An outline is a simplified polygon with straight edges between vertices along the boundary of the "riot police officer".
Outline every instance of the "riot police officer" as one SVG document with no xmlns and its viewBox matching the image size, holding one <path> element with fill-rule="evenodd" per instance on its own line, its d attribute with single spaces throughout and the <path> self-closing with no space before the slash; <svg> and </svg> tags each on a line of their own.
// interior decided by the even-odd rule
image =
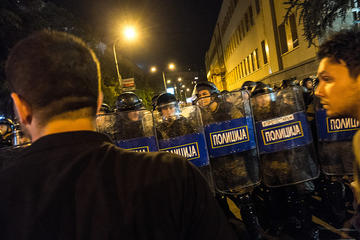
<svg viewBox="0 0 360 240">
<path fill-rule="evenodd" d="M 208 142 L 208 149 L 210 156 L 215 185 L 217 191 L 216 196 L 226 215 L 230 218 L 234 217 L 229 209 L 227 202 L 227 198 L 231 198 L 240 209 L 241 215 L 245 225 L 252 239 L 260 239 L 262 236 L 262 230 L 259 224 L 254 207 L 251 194 L 253 186 L 259 183 L 258 167 L 258 163 L 254 133 L 253 134 L 252 120 L 248 121 L 244 119 L 251 119 L 251 113 L 248 101 L 248 92 L 244 91 L 232 91 L 224 94 L 220 94 L 216 86 L 210 82 L 200 82 L 194 87 L 193 98 L 193 102 L 199 106 L 202 111 L 202 117 L 205 127 L 205 132 Z M 213 136 L 219 137 L 221 133 L 235 133 L 230 129 L 240 129 L 245 126 L 248 127 L 250 135 L 248 138 L 251 141 L 244 143 L 232 142 L 232 147 L 226 144 L 215 146 L 212 144 Z M 244 117 L 246 112 L 248 118 Z M 249 108 L 246 108 L 246 101 Z"/>
<path fill-rule="evenodd" d="M 231 112 L 231 104 L 227 102 L 222 100 L 222 96 L 216 86 L 211 82 L 200 82 L 196 84 L 196 85 L 193 91 L 193 95 L 196 99 L 192 102 L 199 105 L 202 112 L 203 119 L 204 125 L 208 124 L 212 122 L 225 121 L 231 119 L 230 110 Z"/>
<path fill-rule="evenodd" d="M 304 239 L 318 239 L 318 231 L 311 223 L 311 213 L 307 204 L 314 187 L 311 180 L 318 176 L 318 169 L 314 157 L 314 152 L 311 135 L 307 122 L 302 99 L 302 93 L 298 86 L 292 85 L 288 86 L 275 93 L 267 84 L 260 83 L 252 91 L 252 101 L 258 136 L 258 143 L 260 154 L 264 186 L 262 187 L 262 191 L 265 207 L 269 215 L 267 220 L 270 220 L 270 234 L 279 236 L 284 228 L 290 233 L 299 235 Z M 301 127 L 301 132 L 297 131 L 299 140 L 294 140 L 293 135 L 285 134 L 276 136 L 272 134 L 288 131 L 292 129 L 297 129 Z"/>
<path fill-rule="evenodd" d="M 141 115 L 141 110 L 145 109 L 141 100 L 135 93 L 131 92 L 124 92 L 117 97 L 115 112 L 119 113 L 116 120 L 116 127 L 118 130 L 114 137 L 118 140 L 123 139 L 128 139 L 140 137 L 144 135 L 144 131 L 142 123 L 140 113 Z"/>
<path fill-rule="evenodd" d="M 162 93 L 157 97 L 156 104 L 156 108 L 162 117 L 163 121 L 156 129 L 158 139 L 167 139 L 185 135 L 190 134 L 196 132 L 196 130 L 187 119 L 182 116 L 179 112 L 179 104 L 176 98 L 173 94 L 167 93 Z"/>
</svg>

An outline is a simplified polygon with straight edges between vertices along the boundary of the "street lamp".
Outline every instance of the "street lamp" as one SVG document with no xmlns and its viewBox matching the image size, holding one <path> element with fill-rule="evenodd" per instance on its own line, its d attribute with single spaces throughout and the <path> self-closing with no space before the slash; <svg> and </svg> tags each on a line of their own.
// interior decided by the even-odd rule
<svg viewBox="0 0 360 240">
<path fill-rule="evenodd" d="M 123 33 L 123 37 L 128 41 L 133 41 L 135 40 L 137 36 L 135 28 L 132 26 L 125 26 L 124 29 Z M 116 49 L 116 45 L 119 41 L 122 38 L 119 38 L 115 40 L 113 44 L 113 51 L 115 62 L 118 79 L 120 87 L 121 90 L 122 88 L 122 79 L 121 75 L 119 71 L 119 67 L 117 57 Z"/>
<path fill-rule="evenodd" d="M 166 93 L 167 91 L 167 84 L 165 83 L 171 83 L 171 81 L 170 80 L 166 81 L 165 72 L 166 71 L 162 71 L 163 82 L 165 90 Z M 173 71 L 174 69 L 175 71 L 175 64 L 171 63 L 169 64 L 168 65 L 168 69 Z M 150 69 L 151 72 L 154 73 L 158 70 L 157 69 L 155 66 L 152 66 Z"/>
</svg>

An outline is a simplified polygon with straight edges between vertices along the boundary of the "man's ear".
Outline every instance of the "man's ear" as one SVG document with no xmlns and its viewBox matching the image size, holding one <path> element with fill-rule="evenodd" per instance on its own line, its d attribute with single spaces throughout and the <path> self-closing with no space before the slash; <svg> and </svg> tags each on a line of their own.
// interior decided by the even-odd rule
<svg viewBox="0 0 360 240">
<path fill-rule="evenodd" d="M 96 113 L 98 114 L 100 112 L 101 106 L 103 102 L 103 93 L 101 90 L 99 93 L 97 104 L 97 109 Z"/>
<path fill-rule="evenodd" d="M 11 97 L 14 103 L 14 106 L 18 116 L 19 120 L 21 124 L 26 125 L 31 124 L 32 120 L 32 110 L 29 104 L 22 98 L 19 95 L 15 93 L 11 93 Z"/>
</svg>

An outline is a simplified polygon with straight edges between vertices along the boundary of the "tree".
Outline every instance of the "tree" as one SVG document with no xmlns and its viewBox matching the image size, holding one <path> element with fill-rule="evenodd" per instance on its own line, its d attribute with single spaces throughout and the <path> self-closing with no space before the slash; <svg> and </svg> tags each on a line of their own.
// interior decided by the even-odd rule
<svg viewBox="0 0 360 240">
<path fill-rule="evenodd" d="M 304 33 L 304 38 L 308 41 L 309 45 L 315 45 L 314 40 L 318 38 L 322 38 L 326 33 L 328 29 L 332 28 L 335 21 L 340 18 L 344 22 L 348 12 L 352 7 L 353 3 L 358 3 L 358 0 L 290 0 L 284 3 L 287 7 L 287 12 L 285 16 L 285 21 L 289 17 L 292 12 L 299 12 L 299 23 L 303 23 Z"/>
</svg>

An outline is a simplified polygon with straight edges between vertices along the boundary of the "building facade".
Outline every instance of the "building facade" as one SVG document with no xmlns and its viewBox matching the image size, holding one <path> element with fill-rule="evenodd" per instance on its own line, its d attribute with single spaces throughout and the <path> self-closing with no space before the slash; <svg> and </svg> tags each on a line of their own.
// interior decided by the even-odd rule
<svg viewBox="0 0 360 240">
<path fill-rule="evenodd" d="M 215 83 L 221 90 L 225 89 L 232 90 L 240 88 L 245 81 L 262 81 L 273 85 L 280 84 L 283 79 L 296 79 L 300 80 L 316 73 L 318 63 L 316 59 L 316 48 L 308 45 L 303 35 L 302 25 L 300 27 L 297 14 L 291 14 L 285 22 L 284 18 L 286 11 L 285 0 L 224 0 L 217 21 L 209 48 L 206 54 L 205 61 L 208 80 Z"/>
</svg>

